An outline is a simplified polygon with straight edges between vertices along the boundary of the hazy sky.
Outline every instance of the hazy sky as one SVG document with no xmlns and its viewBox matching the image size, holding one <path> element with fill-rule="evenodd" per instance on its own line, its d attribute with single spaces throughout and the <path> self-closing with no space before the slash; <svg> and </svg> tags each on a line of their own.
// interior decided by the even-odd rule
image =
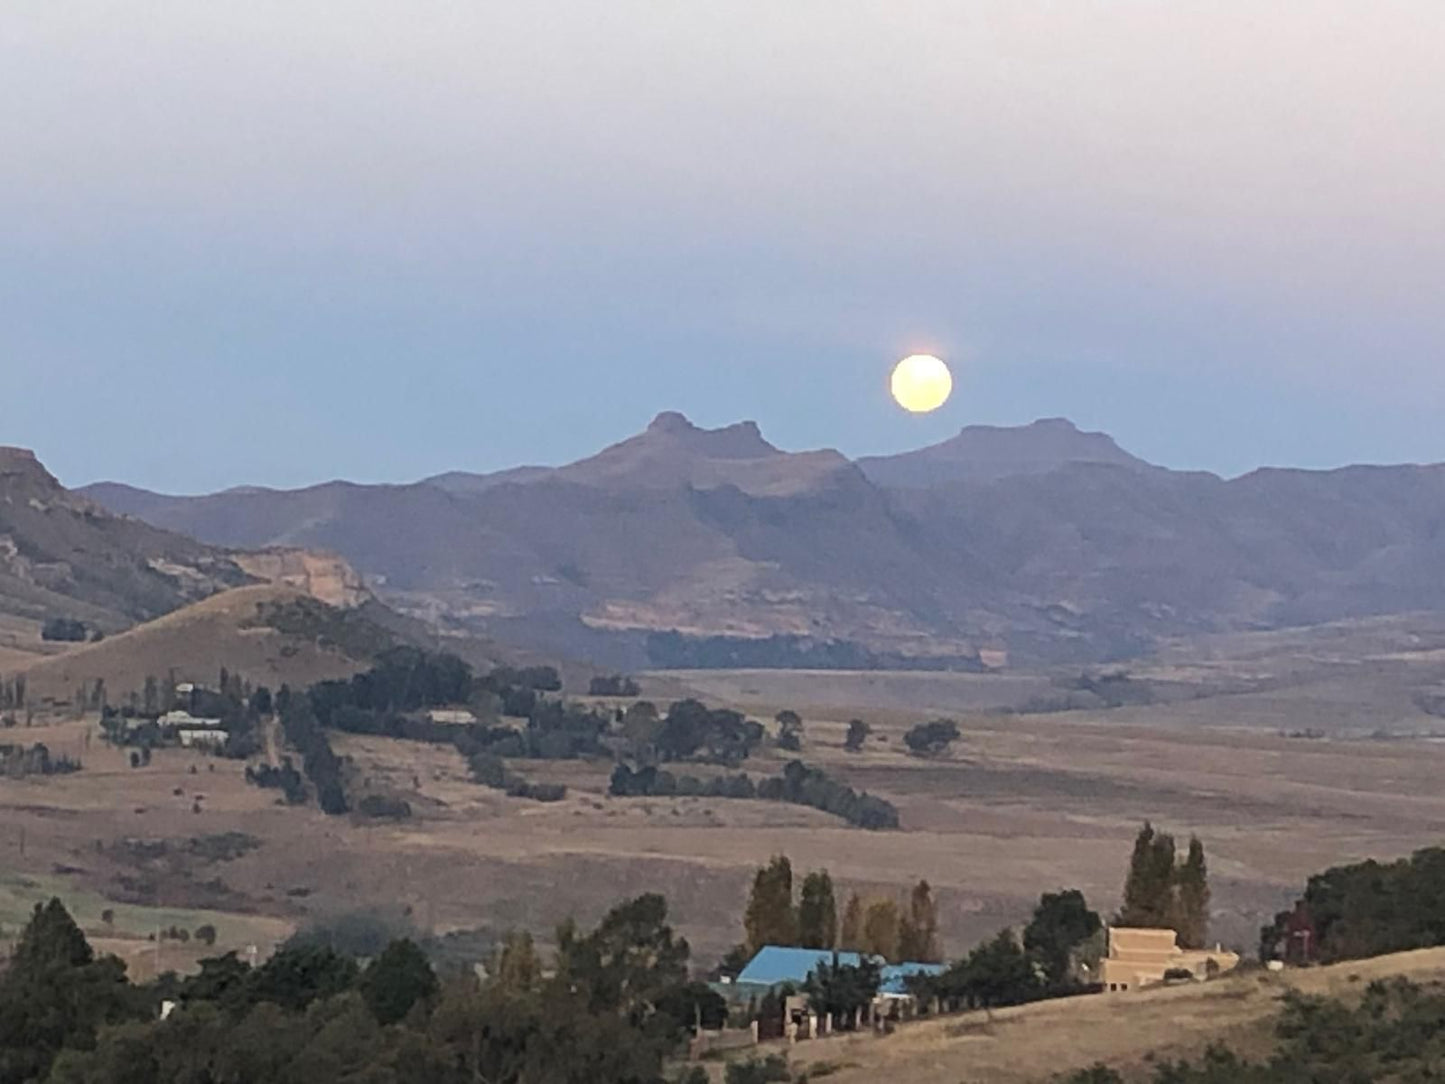
<svg viewBox="0 0 1445 1084">
<path fill-rule="evenodd" d="M 109 476 L 175 492 L 346 476 L 375 481 L 577 458 L 675 408 L 710 426 L 753 417 L 780 446 L 875 454 L 943 438 L 965 424 L 1065 415 L 1160 463 L 1234 473 L 1258 464 L 1445 459 L 1445 3 L 1419 2 L 819 0 L 635 0 L 116 2 L 9 0 L 0 16 L 0 442 L 32 446 L 70 484 Z M 890 362 L 925 347 L 955 364 L 956 397 L 929 419 L 906 417 L 885 396 Z"/>
</svg>

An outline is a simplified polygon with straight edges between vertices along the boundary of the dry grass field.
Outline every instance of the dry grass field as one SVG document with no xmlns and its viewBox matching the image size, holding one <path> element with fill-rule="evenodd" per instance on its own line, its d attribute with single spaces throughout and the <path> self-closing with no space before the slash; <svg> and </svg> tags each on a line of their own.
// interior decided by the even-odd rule
<svg viewBox="0 0 1445 1084">
<path fill-rule="evenodd" d="M 826 1078 L 836 1084 L 870 1084 L 885 1079 L 891 1084 L 1041 1084 L 1054 1076 L 1102 1062 L 1122 1071 L 1130 1081 L 1152 1079 L 1151 1062 L 1197 1056 L 1211 1042 L 1224 1042 L 1238 1051 L 1261 1057 L 1271 1048 L 1273 1022 L 1286 989 L 1349 998 L 1375 979 L 1402 977 L 1417 981 L 1445 980 L 1445 949 L 1435 949 L 1275 975 L 1258 971 L 1198 985 L 1147 990 L 1125 995 L 1088 997 L 917 1022 L 883 1038 L 863 1034 L 797 1045 L 792 1052 L 792 1063 L 799 1068 L 827 1066 L 834 1070 Z"/>
<path fill-rule="evenodd" d="M 406 796 L 415 816 L 399 825 L 324 816 L 312 808 L 286 808 L 242 779 L 242 765 L 182 750 L 160 750 L 149 768 L 131 769 L 121 754 L 83 737 L 94 721 L 8 731 L 4 741 L 46 741 L 54 751 L 81 754 L 86 768 L 73 776 L 0 782 L 0 873 L 53 878 L 67 890 L 145 906 L 181 907 L 278 920 L 285 928 L 353 909 L 401 915 L 421 929 L 498 931 L 524 925 L 544 936 L 569 915 L 588 922 L 618 899 L 649 889 L 664 892 L 700 960 L 707 962 L 736 942 L 751 872 L 772 854 L 787 853 L 799 868 L 828 867 L 845 892 L 886 893 L 924 876 L 938 888 L 946 947 L 956 953 L 1025 916 L 1041 892 L 1077 885 L 1101 911 L 1116 906 L 1133 835 L 1145 817 L 1181 836 L 1200 834 L 1210 854 L 1217 938 L 1252 951 L 1259 926 L 1298 892 L 1309 875 L 1339 862 L 1400 855 L 1445 838 L 1445 743 L 1428 737 L 1439 723 L 1415 707 L 1412 690 L 1438 682 L 1433 642 L 1402 659 L 1393 634 L 1351 666 L 1290 646 L 1287 668 L 1278 649 L 1202 659 L 1191 679 L 1181 661 L 1161 659 L 1174 700 L 1140 706 L 1032 715 L 999 713 L 1051 686 L 1052 676 L 709 673 L 665 676 L 768 719 L 780 706 L 796 707 L 806 719 L 805 760 L 898 804 L 902 832 L 863 832 L 815 810 L 772 803 L 691 799 L 614 799 L 606 796 L 610 764 L 516 761 L 510 767 L 530 780 L 566 783 L 569 797 L 553 806 L 513 799 L 471 783 L 459 755 L 445 747 L 336 735 L 336 749 L 353 760 L 358 784 Z M 901 737 L 911 723 L 946 712 L 965 732 L 948 757 L 924 761 L 906 755 Z M 247 832 L 261 846 L 228 862 L 207 861 L 187 851 L 188 839 L 228 832 Z M 876 733 L 862 754 L 843 751 L 844 729 L 852 716 L 869 721 Z M 755 777 L 778 772 L 785 757 L 767 750 L 746 767 Z M 169 843 L 164 861 L 137 858 L 136 840 Z M 1198 696 L 1177 695 L 1188 679 L 1201 682 Z M 1375 730 L 1417 736 L 1372 739 Z M 1317 727 L 1323 737 L 1287 737 Z"/>
</svg>

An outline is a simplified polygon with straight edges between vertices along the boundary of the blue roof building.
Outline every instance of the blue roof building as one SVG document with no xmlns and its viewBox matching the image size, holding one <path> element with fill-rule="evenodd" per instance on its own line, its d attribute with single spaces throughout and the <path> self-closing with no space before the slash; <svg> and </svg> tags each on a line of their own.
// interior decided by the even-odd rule
<svg viewBox="0 0 1445 1084">
<path fill-rule="evenodd" d="M 835 956 L 842 966 L 858 967 L 864 957 L 852 952 L 765 946 L 738 976 L 736 982 L 738 986 L 772 989 L 787 984 L 800 988 L 811 973 L 823 964 L 831 963 Z M 947 970 L 943 965 L 918 963 L 888 965 L 879 957 L 872 960 L 881 967 L 880 994 L 887 996 L 905 996 L 907 979 L 919 975 L 937 975 Z"/>
</svg>

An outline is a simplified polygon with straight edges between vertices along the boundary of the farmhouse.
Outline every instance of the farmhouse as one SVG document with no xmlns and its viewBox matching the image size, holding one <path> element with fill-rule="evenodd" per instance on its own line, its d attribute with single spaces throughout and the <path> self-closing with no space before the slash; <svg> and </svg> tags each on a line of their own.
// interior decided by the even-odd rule
<svg viewBox="0 0 1445 1084">
<path fill-rule="evenodd" d="M 1233 970 L 1239 966 L 1240 956 L 1218 947 L 1214 950 L 1185 950 L 1178 948 L 1176 931 L 1169 929 L 1154 929 L 1111 927 L 1108 931 L 1108 954 L 1101 962 L 1100 980 L 1106 992 L 1122 992 L 1162 983 L 1175 977 L 1201 979 Z"/>
<path fill-rule="evenodd" d="M 772 946 L 763 947 L 737 977 L 735 986 L 749 995 L 777 990 L 785 986 L 800 988 L 820 965 L 829 964 L 836 958 L 840 966 L 857 967 L 864 959 L 859 953 Z M 909 1000 L 907 981 L 916 976 L 942 974 L 946 967 L 937 964 L 911 963 L 888 965 L 879 957 L 872 960 L 880 966 L 879 1001 L 885 1003 Z"/>
<path fill-rule="evenodd" d="M 429 719 L 433 724 L 444 725 L 469 726 L 476 723 L 477 719 L 473 712 L 465 709 L 433 709 L 428 714 Z"/>
<path fill-rule="evenodd" d="M 176 738 L 183 747 L 205 746 L 220 747 L 229 739 L 229 732 L 224 729 L 220 719 L 194 717 L 188 711 L 176 710 L 162 716 L 156 721 L 163 727 L 174 733 Z"/>
</svg>

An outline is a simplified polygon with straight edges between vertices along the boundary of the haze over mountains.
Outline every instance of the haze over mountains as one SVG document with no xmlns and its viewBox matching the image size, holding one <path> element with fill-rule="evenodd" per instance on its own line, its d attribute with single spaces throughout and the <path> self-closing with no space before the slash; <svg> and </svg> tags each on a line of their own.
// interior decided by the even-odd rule
<svg viewBox="0 0 1445 1084">
<path fill-rule="evenodd" d="M 298 546 L 333 550 L 349 560 L 384 599 L 411 615 L 535 647 L 626 665 L 766 658 L 747 646 L 774 636 L 780 662 L 807 662 L 818 643 L 847 644 L 862 661 L 965 665 L 1006 652 L 1016 661 L 1105 660 L 1147 651 L 1159 638 L 1197 632 L 1272 627 L 1445 606 L 1445 467 L 1353 467 L 1334 471 L 1262 470 L 1234 480 L 1158 468 L 1060 418 L 1018 428 L 971 427 L 931 449 L 852 462 L 834 450 L 788 453 L 768 443 L 752 422 L 706 431 L 669 412 L 637 436 L 561 468 L 525 467 L 493 474 L 451 473 L 406 486 L 332 483 L 290 492 L 250 488 L 199 497 L 169 497 L 110 483 L 81 491 L 107 508 L 220 547 Z"/>
</svg>

